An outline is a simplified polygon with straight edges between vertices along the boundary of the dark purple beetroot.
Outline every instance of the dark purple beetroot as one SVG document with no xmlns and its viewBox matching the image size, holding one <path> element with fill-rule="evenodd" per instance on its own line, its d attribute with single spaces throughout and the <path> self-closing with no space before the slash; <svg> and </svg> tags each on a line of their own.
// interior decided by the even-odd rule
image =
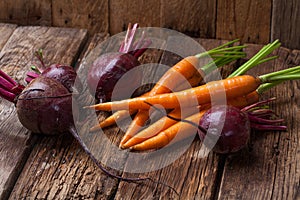
<svg viewBox="0 0 300 200">
<path fill-rule="evenodd" d="M 95 97 L 97 101 L 102 102 L 110 101 L 112 96 L 113 91 L 116 84 L 121 78 L 127 72 L 140 64 L 138 58 L 144 53 L 151 42 L 150 40 L 146 40 L 143 32 L 140 39 L 136 41 L 136 32 L 139 24 L 134 24 L 132 28 L 130 23 L 127 32 L 123 42 L 121 43 L 120 48 L 118 52 L 113 52 L 102 55 L 96 59 L 90 68 L 88 72 L 87 79 L 88 86 L 91 94 Z M 121 84 L 123 88 L 118 88 L 118 93 L 125 93 L 123 94 L 117 94 L 113 100 L 118 100 L 124 97 L 129 97 L 128 92 L 128 87 L 136 89 L 141 85 L 142 76 L 142 72 L 137 72 L 140 70 L 135 70 L 135 72 L 131 74 L 131 78 L 125 81 Z"/>
<path fill-rule="evenodd" d="M 82 86 L 80 82 L 76 81 L 76 83 L 75 83 L 76 78 L 77 74 L 73 67 L 65 65 L 57 64 L 53 64 L 46 69 L 40 74 L 45 77 L 52 78 L 58 81 L 63 85 L 70 91 L 68 92 L 73 92 L 73 88 L 74 82 L 76 85 L 75 84 L 75 88 L 79 91 L 82 91 Z"/>
<path fill-rule="evenodd" d="M 130 54 L 117 52 L 112 53 L 104 54 L 97 59 L 89 70 L 88 77 L 87 79 L 90 92 L 95 94 L 95 98 L 102 102 L 110 101 L 114 87 L 121 77 L 130 70 L 140 64 L 136 58 Z M 141 72 L 140 74 L 134 73 L 136 74 L 132 74 L 132 78 L 127 84 L 131 86 L 135 85 L 136 87 L 140 87 L 140 81 L 142 76 Z M 138 72 L 138 70 L 135 71 Z"/>
<path fill-rule="evenodd" d="M 67 65 L 57 64 L 53 64 L 46 68 L 47 67 L 45 67 L 40 74 L 35 72 L 31 71 L 27 73 L 26 82 L 29 83 L 34 79 L 40 76 L 49 77 L 47 78 L 52 78 L 58 81 L 63 85 L 70 91 L 68 92 L 73 92 L 74 88 L 79 93 L 81 92 L 83 88 L 82 84 L 79 80 L 75 81 L 76 79 L 77 74 L 73 67 Z"/>
<path fill-rule="evenodd" d="M 232 153 L 238 151 L 246 146 L 248 140 L 250 136 L 250 132 L 251 130 L 249 118 L 247 113 L 243 112 L 239 109 L 232 106 L 221 105 L 219 106 L 215 106 L 204 114 L 199 123 L 204 129 L 208 130 L 207 135 L 208 136 L 212 134 L 214 138 L 218 138 L 217 134 L 221 134 L 220 135 L 217 142 L 213 148 L 213 151 L 220 153 Z M 200 133 L 199 135 L 202 141 L 204 138 L 204 134 Z M 224 124 L 221 123 L 224 122 Z"/>
<path fill-rule="evenodd" d="M 41 76 L 31 81 L 29 85 L 25 88 L 19 96 L 16 105 L 18 117 L 23 126 L 32 131 L 36 133 L 41 133 L 51 135 L 63 133 L 68 131 L 73 124 L 72 101 L 72 96 L 70 92 L 59 82 L 53 79 Z"/>
</svg>

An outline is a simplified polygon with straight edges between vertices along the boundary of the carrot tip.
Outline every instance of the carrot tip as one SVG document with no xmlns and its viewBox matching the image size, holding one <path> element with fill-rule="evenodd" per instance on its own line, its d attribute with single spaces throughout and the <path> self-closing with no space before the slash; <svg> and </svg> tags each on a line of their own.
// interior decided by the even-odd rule
<svg viewBox="0 0 300 200">
<path fill-rule="evenodd" d="M 90 109 L 95 108 L 95 105 L 90 105 L 92 106 L 84 106 L 83 109 Z"/>
<path fill-rule="evenodd" d="M 96 125 L 90 128 L 90 132 L 93 132 L 101 129 L 102 128 L 98 125 Z"/>
</svg>

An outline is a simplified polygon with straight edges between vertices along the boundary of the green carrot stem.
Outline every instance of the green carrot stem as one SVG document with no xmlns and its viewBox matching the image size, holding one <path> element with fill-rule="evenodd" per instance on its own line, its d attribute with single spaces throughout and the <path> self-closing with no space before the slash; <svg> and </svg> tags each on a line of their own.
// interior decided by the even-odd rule
<svg viewBox="0 0 300 200">
<path fill-rule="evenodd" d="M 195 56 L 195 57 L 200 58 L 201 58 L 214 55 L 215 54 L 225 54 L 230 52 L 228 51 L 238 50 L 236 49 L 240 50 L 246 47 L 245 45 L 241 46 L 236 46 L 230 47 L 214 50 L 213 49 L 205 52 L 200 53 L 196 55 Z"/>
<path fill-rule="evenodd" d="M 261 94 L 270 89 L 282 83 L 285 80 L 281 80 L 277 81 L 274 81 L 270 83 L 265 83 L 259 86 L 259 88 L 257 90 L 258 93 Z M 295 69 L 297 70 L 295 70 L 291 69 L 293 70 L 288 70 L 284 71 L 286 72 L 285 76 L 286 75 L 296 74 L 300 72 L 300 70 Z M 281 74 L 283 70 L 281 70 L 280 73 L 277 74 Z M 272 73 L 275 74 L 276 74 L 276 72 Z"/>
<path fill-rule="evenodd" d="M 291 80 L 300 79 L 300 66 L 296 66 L 288 69 L 278 71 L 263 75 L 259 76 L 259 77 L 263 83 L 267 83 L 279 81 Z"/>
<path fill-rule="evenodd" d="M 215 70 L 217 68 L 223 66 L 232 62 L 245 56 L 245 54 L 240 54 L 242 55 L 232 56 L 228 56 L 230 57 L 224 56 L 222 56 L 215 59 L 202 67 L 201 66 L 201 70 L 205 73 L 203 74 L 208 74 Z"/>
<path fill-rule="evenodd" d="M 256 90 L 258 94 L 262 94 L 274 87 L 282 83 L 282 81 L 276 81 L 278 82 L 266 83 L 265 83 L 259 86 L 257 90 Z"/>
<path fill-rule="evenodd" d="M 278 58 L 280 56 L 273 56 L 260 60 L 257 64 L 257 65 L 270 61 Z"/>
<path fill-rule="evenodd" d="M 281 44 L 278 40 L 275 40 L 273 43 L 266 45 L 255 55 L 249 60 L 245 63 L 229 76 L 229 77 L 233 77 L 244 74 L 247 71 L 253 67 L 259 64 L 262 59 L 268 55 L 273 51 L 278 48 Z"/>
<path fill-rule="evenodd" d="M 266 79 L 266 78 L 263 80 L 267 83 L 271 83 L 279 81 L 283 81 L 292 80 L 300 79 L 300 74 L 293 74 L 291 75 L 285 75 L 270 77 Z"/>
<path fill-rule="evenodd" d="M 223 48 L 227 46 L 229 46 L 233 44 L 234 44 L 234 43 L 239 41 L 239 39 L 235 39 L 235 40 L 230 41 L 213 49 L 211 50 L 215 50 Z"/>
</svg>

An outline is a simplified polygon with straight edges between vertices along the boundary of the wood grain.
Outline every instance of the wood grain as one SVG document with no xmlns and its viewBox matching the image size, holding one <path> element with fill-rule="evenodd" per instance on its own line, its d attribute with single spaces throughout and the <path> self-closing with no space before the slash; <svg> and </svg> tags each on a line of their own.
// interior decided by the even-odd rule
<svg viewBox="0 0 300 200">
<path fill-rule="evenodd" d="M 50 26 L 52 21 L 51 4 L 51 0 L 31 0 L 27 1 L 19 0 L 14 1 L 14 2 L 4 0 L 6 1 L 0 1 L 0 21 L 3 22 L 10 23 L 14 23 L 22 25 L 46 25 Z"/>
<path fill-rule="evenodd" d="M 13 32 L 16 28 L 17 26 L 12 24 L 8 24 L 0 23 L 0 31 L 1 35 L 0 46 L 0 51 L 6 43 L 9 38 Z"/>
<path fill-rule="evenodd" d="M 211 1 L 200 0 L 196 1 L 192 0 L 161 0 L 161 26 L 166 28 L 170 28 L 193 36 L 194 37 L 215 38 L 216 33 L 215 29 L 216 17 L 216 4 L 217 0 L 209 0 Z"/>
<path fill-rule="evenodd" d="M 220 199 L 248 199 L 296 199 L 299 183 L 300 173 L 298 159 L 299 161 L 299 126 L 297 122 L 299 119 L 299 92 L 295 92 L 299 89 L 299 81 L 293 81 L 284 83 L 272 89 L 261 97 L 264 99 L 275 96 L 277 99 L 271 106 L 279 116 L 285 119 L 288 130 L 287 132 L 272 131 L 268 132 L 263 132 L 255 131 L 252 133 L 248 148 L 234 155 L 228 156 L 225 166 L 218 197 Z M 272 71 L 299 65 L 299 51 L 291 51 L 285 48 L 281 48 L 275 52 L 279 57 L 278 59 L 255 69 L 251 70 L 250 74 L 263 74 Z M 249 56 L 262 47 L 257 45 L 251 45 L 249 49 Z"/>
<path fill-rule="evenodd" d="M 63 1 L 59 0 L 52 0 L 52 26 L 66 27 L 81 28 L 88 29 L 91 34 L 97 33 L 104 32 L 108 33 L 108 26 L 109 28 L 108 19 L 109 14 L 108 7 L 108 0 L 99 0 L 95 1 L 83 0 L 67 0 Z"/>
<path fill-rule="evenodd" d="M 141 27 L 160 27 L 160 12 L 161 6 L 160 1 L 152 0 L 133 0 L 129 1 L 117 0 L 109 0 L 109 32 L 111 35 L 119 33 L 126 30 L 128 23 L 139 23 Z"/>
<path fill-rule="evenodd" d="M 270 32 L 271 10 L 271 0 L 262 1 L 258 0 L 251 0 L 247 1 L 239 0 L 219 0 L 217 4 L 217 9 L 216 32 L 216 39 L 227 39 L 229 40 L 239 38 L 243 43 L 247 42 L 258 43 L 268 43 L 270 39 Z"/>
<path fill-rule="evenodd" d="M 297 48 L 295 49 L 300 49 L 300 39 L 299 35 L 300 27 L 300 17 L 299 19 L 300 11 L 300 2 L 296 0 L 281 0 L 279 1 L 273 1 L 272 14 L 271 32 L 271 36 L 272 40 L 279 39 L 282 43 L 283 45 L 292 49 Z"/>
<path fill-rule="evenodd" d="M 1 52 L 0 68 L 20 82 L 23 83 L 23 78 L 25 74 L 30 68 L 34 51 L 40 48 L 44 49 L 45 59 L 54 63 L 58 62 L 70 64 L 74 61 L 86 37 L 86 31 L 71 29 L 62 29 L 42 27 L 18 27 L 13 33 Z M 0 166 L 1 171 L 0 176 L 0 199 L 4 199 L 8 197 L 23 166 L 33 146 L 36 141 L 36 137 L 34 136 L 20 124 L 17 117 L 14 105 L 3 100 L 1 100 L 0 108 L 1 107 L 0 133 L 1 141 L 0 155 L 1 159 Z"/>
</svg>

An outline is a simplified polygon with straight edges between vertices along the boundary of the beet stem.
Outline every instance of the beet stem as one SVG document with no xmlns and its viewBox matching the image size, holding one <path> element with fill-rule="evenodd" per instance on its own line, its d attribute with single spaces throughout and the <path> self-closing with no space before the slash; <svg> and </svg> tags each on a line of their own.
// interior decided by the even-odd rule
<svg viewBox="0 0 300 200">
<path fill-rule="evenodd" d="M 131 182 L 135 182 L 148 180 L 154 183 L 163 185 L 163 186 L 167 187 L 173 191 L 178 195 L 179 195 L 177 191 L 172 187 L 162 182 L 154 180 L 153 179 L 149 177 L 141 178 L 125 178 L 118 175 L 116 175 L 112 173 L 103 166 L 102 165 L 95 157 L 90 151 L 78 134 L 76 129 L 74 128 L 76 127 L 71 126 L 69 129 L 70 132 L 77 141 L 81 146 L 85 152 L 92 160 L 98 167 L 101 170 L 106 174 L 111 177 L 118 179 L 122 181 Z"/>
<path fill-rule="evenodd" d="M 15 85 L 10 82 L 3 77 L 0 77 L 0 86 L 5 89 L 9 91 L 13 90 L 12 89 Z"/>
<path fill-rule="evenodd" d="M 276 100 L 276 97 L 272 97 L 274 98 L 266 99 L 268 100 L 258 102 L 251 105 L 243 108 L 241 111 L 247 111 L 251 109 L 259 106 L 273 101 Z"/>
<path fill-rule="evenodd" d="M 8 91 L 1 87 L 0 88 L 0 96 L 7 100 L 11 102 L 15 102 L 14 101 L 16 97 L 16 95 Z"/>
<path fill-rule="evenodd" d="M 249 120 L 252 122 L 254 122 L 268 124 L 273 124 L 280 123 L 284 121 L 283 119 L 278 119 L 274 120 L 276 119 L 273 120 L 265 119 L 251 115 L 252 114 L 248 114 Z"/>
<path fill-rule="evenodd" d="M 286 131 L 287 129 L 287 127 L 286 126 L 268 125 L 254 123 L 250 123 L 251 127 L 252 128 L 258 130 L 262 130 L 266 131 L 264 130 L 273 131 Z"/>
<path fill-rule="evenodd" d="M 35 54 L 36 58 L 38 59 L 42 66 L 42 70 L 43 68 L 42 72 L 46 67 L 46 66 L 43 60 L 44 60 L 43 56 L 42 49 L 40 49 L 36 51 Z M 41 71 L 40 69 L 39 71 Z"/>
<path fill-rule="evenodd" d="M 0 77 L 2 77 L 9 82 L 14 85 L 16 85 L 17 84 L 15 80 L 14 80 L 9 76 L 1 70 L 0 71 Z"/>
</svg>

